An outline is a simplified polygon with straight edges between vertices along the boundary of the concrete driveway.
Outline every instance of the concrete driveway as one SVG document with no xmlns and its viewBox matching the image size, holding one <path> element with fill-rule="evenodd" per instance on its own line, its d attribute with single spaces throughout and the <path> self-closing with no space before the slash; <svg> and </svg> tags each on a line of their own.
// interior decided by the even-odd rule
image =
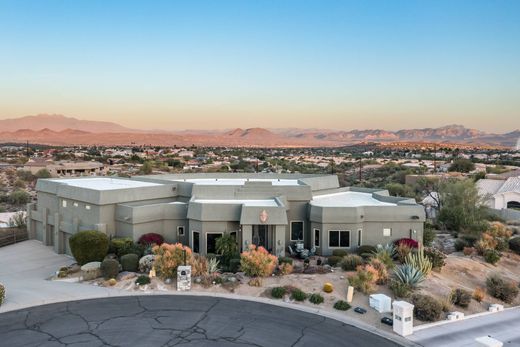
<svg viewBox="0 0 520 347">
<path fill-rule="evenodd" d="M 377 347 L 398 345 L 379 336 L 328 318 L 296 310 L 254 302 L 211 297 L 158 295 L 95 299 L 53 304 L 0 314 L 0 344 L 11 347 L 24 346 L 148 346 L 267 346 L 271 347 L 280 346 L 366 346 Z"/>
</svg>

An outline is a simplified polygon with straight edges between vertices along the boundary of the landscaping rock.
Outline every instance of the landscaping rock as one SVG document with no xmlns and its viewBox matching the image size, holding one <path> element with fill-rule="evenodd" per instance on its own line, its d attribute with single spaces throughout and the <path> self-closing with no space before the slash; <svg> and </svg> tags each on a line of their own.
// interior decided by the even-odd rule
<svg viewBox="0 0 520 347">
<path fill-rule="evenodd" d="M 82 277 L 84 281 L 92 280 L 96 278 L 101 277 L 102 273 L 100 268 L 101 262 L 89 262 L 81 267 Z"/>
<path fill-rule="evenodd" d="M 116 278 L 117 281 L 122 281 L 134 278 L 138 275 L 134 272 L 124 271 L 120 273 L 119 273 Z"/>
<path fill-rule="evenodd" d="M 68 271 L 70 273 L 76 273 L 80 271 L 81 271 L 81 267 L 78 264 L 74 264 L 69 266 Z"/>
<path fill-rule="evenodd" d="M 153 266 L 155 255 L 151 254 L 150 255 L 146 255 L 140 258 L 139 263 L 139 271 L 143 273 L 149 273 Z"/>
</svg>

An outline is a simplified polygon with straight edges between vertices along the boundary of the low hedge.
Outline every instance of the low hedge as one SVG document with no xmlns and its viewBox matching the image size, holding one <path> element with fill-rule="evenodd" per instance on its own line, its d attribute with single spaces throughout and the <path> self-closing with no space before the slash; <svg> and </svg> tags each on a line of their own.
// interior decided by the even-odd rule
<svg viewBox="0 0 520 347">
<path fill-rule="evenodd" d="M 486 280 L 486 285 L 488 293 L 493 297 L 503 301 L 508 304 L 512 303 L 519 293 L 519 288 L 515 283 L 506 280 L 497 274 L 491 274 Z"/>
<path fill-rule="evenodd" d="M 90 262 L 97 261 L 101 262 L 107 254 L 109 246 L 109 239 L 105 234 L 94 230 L 87 231 L 81 231 L 73 235 L 69 239 L 69 243 L 72 254 L 80 266 Z"/>
<path fill-rule="evenodd" d="M 123 255 L 120 260 L 121 260 L 121 264 L 123 272 L 124 271 L 137 272 L 138 270 L 139 263 L 139 259 L 138 255 L 131 253 L 129 254 Z"/>
<path fill-rule="evenodd" d="M 436 321 L 440 319 L 443 311 L 443 307 L 441 303 L 436 299 L 429 295 L 413 294 L 412 297 L 412 303 L 414 306 L 414 314 L 416 318 L 422 321 Z"/>
<path fill-rule="evenodd" d="M 334 256 L 343 257 L 349 254 L 348 253 L 346 250 L 340 249 L 335 249 L 332 251 L 332 255 Z"/>
<path fill-rule="evenodd" d="M 287 292 L 286 288 L 282 287 L 273 287 L 271 291 L 271 296 L 274 298 L 281 299 Z"/>
<path fill-rule="evenodd" d="M 346 311 L 350 309 L 351 307 L 351 305 L 347 302 L 343 300 L 339 300 L 333 305 L 334 309 L 342 311 Z"/>
<path fill-rule="evenodd" d="M 332 267 L 336 267 L 340 262 L 343 258 L 343 257 L 333 255 L 327 258 L 327 263 Z"/>
<path fill-rule="evenodd" d="M 309 296 L 309 302 L 314 303 L 312 304 L 318 305 L 324 302 L 324 297 L 322 295 L 315 293 L 314 293 Z"/>
<path fill-rule="evenodd" d="M 116 278 L 119 272 L 120 265 L 118 261 L 114 259 L 104 259 L 101 263 L 100 267 L 102 274 L 105 279 L 109 279 Z"/>
</svg>

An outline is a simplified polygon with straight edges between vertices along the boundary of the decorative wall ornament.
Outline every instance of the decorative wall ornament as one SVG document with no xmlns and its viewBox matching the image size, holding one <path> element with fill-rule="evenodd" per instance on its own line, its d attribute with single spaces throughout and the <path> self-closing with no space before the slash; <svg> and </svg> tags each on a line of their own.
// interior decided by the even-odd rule
<svg viewBox="0 0 520 347">
<path fill-rule="evenodd" d="M 263 210 L 260 214 L 259 218 L 261 223 L 264 224 L 267 222 L 269 217 L 267 211 L 265 210 Z"/>
</svg>

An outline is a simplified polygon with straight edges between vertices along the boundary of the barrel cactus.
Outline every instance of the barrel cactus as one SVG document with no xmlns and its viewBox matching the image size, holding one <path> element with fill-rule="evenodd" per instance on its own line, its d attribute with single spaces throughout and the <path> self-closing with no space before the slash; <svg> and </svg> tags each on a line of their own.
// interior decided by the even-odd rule
<svg viewBox="0 0 520 347">
<path fill-rule="evenodd" d="M 330 293 L 333 292 L 333 285 L 330 283 L 325 283 L 323 287 L 323 291 L 326 293 Z"/>
</svg>

